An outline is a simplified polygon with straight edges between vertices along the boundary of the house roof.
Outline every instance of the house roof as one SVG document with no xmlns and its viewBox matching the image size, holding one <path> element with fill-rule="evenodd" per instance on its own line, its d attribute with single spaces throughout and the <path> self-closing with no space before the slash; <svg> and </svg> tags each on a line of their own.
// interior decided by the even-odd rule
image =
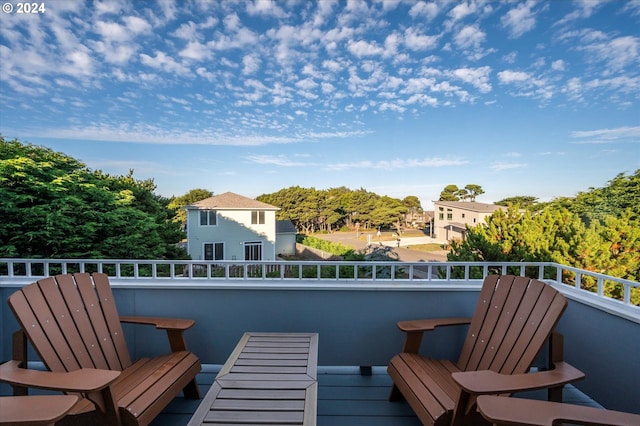
<svg viewBox="0 0 640 426">
<path fill-rule="evenodd" d="M 505 210 L 507 208 L 499 205 L 476 202 L 444 201 L 435 201 L 433 205 L 437 205 L 454 208 L 467 210 L 482 213 L 492 213 L 497 210 L 501 209 Z"/>
<path fill-rule="evenodd" d="M 291 220 L 279 220 L 277 221 L 276 222 L 276 233 L 297 233 L 297 230 L 295 226 Z"/>
<path fill-rule="evenodd" d="M 186 206 L 187 209 L 205 209 L 228 210 L 279 210 L 279 208 L 269 204 L 262 202 L 230 192 L 228 192 L 208 198 Z"/>
</svg>

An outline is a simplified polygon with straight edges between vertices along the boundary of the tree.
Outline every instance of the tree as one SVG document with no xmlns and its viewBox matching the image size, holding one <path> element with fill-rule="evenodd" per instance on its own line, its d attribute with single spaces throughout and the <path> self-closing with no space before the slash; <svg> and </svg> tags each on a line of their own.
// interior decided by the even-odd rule
<svg viewBox="0 0 640 426">
<path fill-rule="evenodd" d="M 175 245 L 183 238 L 178 225 L 171 222 L 172 212 L 167 208 L 168 200 L 153 193 L 155 186 L 152 180 L 139 181 L 133 178 L 133 170 L 126 176 L 111 176 L 98 171 L 93 172 L 76 159 L 50 149 L 22 143 L 17 140 L 7 141 L 0 136 L 0 246 L 0 257 L 89 258 L 143 258 L 147 259 L 168 258 L 186 258 L 186 252 Z"/>
<path fill-rule="evenodd" d="M 395 227 L 399 234 L 401 233 L 404 215 L 407 211 L 407 209 L 400 200 L 386 196 L 382 196 L 377 200 L 376 205 L 371 214 L 371 225 L 374 227 Z"/>
<path fill-rule="evenodd" d="M 513 197 L 509 197 L 498 201 L 493 204 L 504 206 L 515 205 L 521 206 L 519 207 L 523 208 L 528 208 L 532 206 L 537 203 L 538 198 L 533 196 L 515 196 Z"/>
<path fill-rule="evenodd" d="M 456 185 L 452 184 L 451 185 L 447 185 L 440 194 L 439 202 L 440 201 L 460 201 L 460 195 L 459 197 L 460 190 Z"/>
<path fill-rule="evenodd" d="M 480 185 L 474 184 L 467 184 L 464 189 L 466 193 L 463 199 L 468 199 L 473 202 L 475 202 L 477 196 L 484 194 L 484 191 Z"/>
<path fill-rule="evenodd" d="M 192 189 L 182 196 L 176 197 L 172 197 L 167 205 L 168 208 L 174 210 L 174 216 L 172 221 L 179 223 L 182 229 L 186 230 L 186 220 L 187 220 L 185 207 L 189 205 L 213 196 L 213 192 L 205 189 Z"/>
<path fill-rule="evenodd" d="M 571 204 L 571 209 L 580 215 L 582 219 L 588 222 L 595 220 L 603 221 L 606 216 L 618 216 L 627 209 L 631 209 L 640 214 L 638 207 L 640 204 L 640 168 L 633 174 L 628 176 L 623 173 L 619 174 L 604 187 L 595 189 L 591 187 L 589 191 L 579 193 Z"/>
<path fill-rule="evenodd" d="M 466 185 L 463 189 L 458 188 L 457 185 L 451 184 L 446 186 L 440 194 L 439 201 L 475 201 L 478 195 L 484 194 L 484 191 L 480 185 L 474 184 L 470 184 Z"/>
<path fill-rule="evenodd" d="M 409 212 L 415 213 L 423 211 L 420 200 L 417 196 L 406 196 L 402 201 L 403 206 L 407 208 Z"/>
</svg>

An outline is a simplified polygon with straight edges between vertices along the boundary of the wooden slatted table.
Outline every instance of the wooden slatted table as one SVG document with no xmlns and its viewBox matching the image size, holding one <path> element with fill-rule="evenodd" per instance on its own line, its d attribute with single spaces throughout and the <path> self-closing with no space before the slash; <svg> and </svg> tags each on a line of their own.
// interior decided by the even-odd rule
<svg viewBox="0 0 640 426">
<path fill-rule="evenodd" d="M 316 426 L 318 333 L 245 333 L 217 376 L 212 386 L 189 422 L 189 426 L 202 425 L 220 425 L 225 424 L 246 425 L 274 424 Z"/>
</svg>

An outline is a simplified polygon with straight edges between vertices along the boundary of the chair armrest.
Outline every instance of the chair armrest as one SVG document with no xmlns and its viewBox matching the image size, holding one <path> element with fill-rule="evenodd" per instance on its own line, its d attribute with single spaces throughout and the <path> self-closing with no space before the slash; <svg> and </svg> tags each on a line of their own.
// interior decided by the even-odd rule
<svg viewBox="0 0 640 426">
<path fill-rule="evenodd" d="M 65 392 L 78 392 L 83 393 L 99 391 L 109 386 L 121 373 L 117 371 L 92 369 L 81 369 L 69 372 L 54 372 L 19 368 L 19 361 L 12 360 L 0 365 L 0 381 L 6 382 L 12 385 L 35 388 L 54 390 Z"/>
<path fill-rule="evenodd" d="M 488 370 L 461 372 L 452 373 L 453 379 L 459 384 L 462 389 L 471 394 L 496 394 L 532 390 L 544 388 L 560 386 L 585 377 L 585 374 L 575 368 L 566 362 L 559 362 L 554 365 L 555 369 L 533 373 L 517 374 L 511 375 L 498 373 Z"/>
<path fill-rule="evenodd" d="M 443 318 L 427 319 L 417 320 L 401 321 L 396 324 L 401 331 L 408 332 L 431 331 L 440 326 L 462 325 L 471 323 L 471 318 L 461 317 L 456 318 Z"/>
<path fill-rule="evenodd" d="M 169 318 L 153 317 L 131 316 L 120 316 L 119 318 L 121 323 L 130 323 L 137 324 L 154 325 L 157 329 L 176 330 L 185 330 L 191 328 L 195 323 L 195 321 L 190 319 L 179 319 Z"/>
<path fill-rule="evenodd" d="M 0 397 L 0 423 L 10 425 L 36 425 L 53 424 L 64 416 L 78 401 L 80 397 L 73 395 L 36 395 L 34 396 L 6 396 Z"/>
<path fill-rule="evenodd" d="M 640 415 L 577 405 L 544 401 L 483 395 L 477 398 L 477 406 L 484 418 L 495 424 L 516 425 L 549 426 L 555 425 L 559 422 L 567 422 L 573 424 L 630 426 L 640 424 Z"/>
<path fill-rule="evenodd" d="M 440 326 L 446 326 L 467 324 L 471 322 L 471 318 L 462 318 L 442 318 L 402 321 L 397 323 L 398 328 L 406 333 L 405 343 L 402 351 L 406 353 L 418 353 L 422 341 L 423 333 L 426 331 L 431 331 Z"/>
</svg>

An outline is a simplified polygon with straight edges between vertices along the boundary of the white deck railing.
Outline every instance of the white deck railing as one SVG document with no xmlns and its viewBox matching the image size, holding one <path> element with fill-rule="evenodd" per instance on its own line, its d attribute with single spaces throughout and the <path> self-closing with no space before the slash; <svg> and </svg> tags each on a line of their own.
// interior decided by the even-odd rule
<svg viewBox="0 0 640 426">
<path fill-rule="evenodd" d="M 165 281 L 197 283 L 206 283 L 244 281 L 285 282 L 293 284 L 297 281 L 341 284 L 376 283 L 412 284 L 479 281 L 489 274 L 509 274 L 527 276 L 546 281 L 570 285 L 578 291 L 608 300 L 615 300 L 605 294 L 613 288 L 618 301 L 627 306 L 633 306 L 631 292 L 640 292 L 640 283 L 550 262 L 393 262 L 307 261 L 202 261 L 180 260 L 127 260 L 105 259 L 27 259 L 1 258 L 0 263 L 0 283 L 12 284 L 24 284 L 28 281 L 51 275 L 78 272 L 104 272 L 113 277 L 115 281 Z"/>
</svg>

